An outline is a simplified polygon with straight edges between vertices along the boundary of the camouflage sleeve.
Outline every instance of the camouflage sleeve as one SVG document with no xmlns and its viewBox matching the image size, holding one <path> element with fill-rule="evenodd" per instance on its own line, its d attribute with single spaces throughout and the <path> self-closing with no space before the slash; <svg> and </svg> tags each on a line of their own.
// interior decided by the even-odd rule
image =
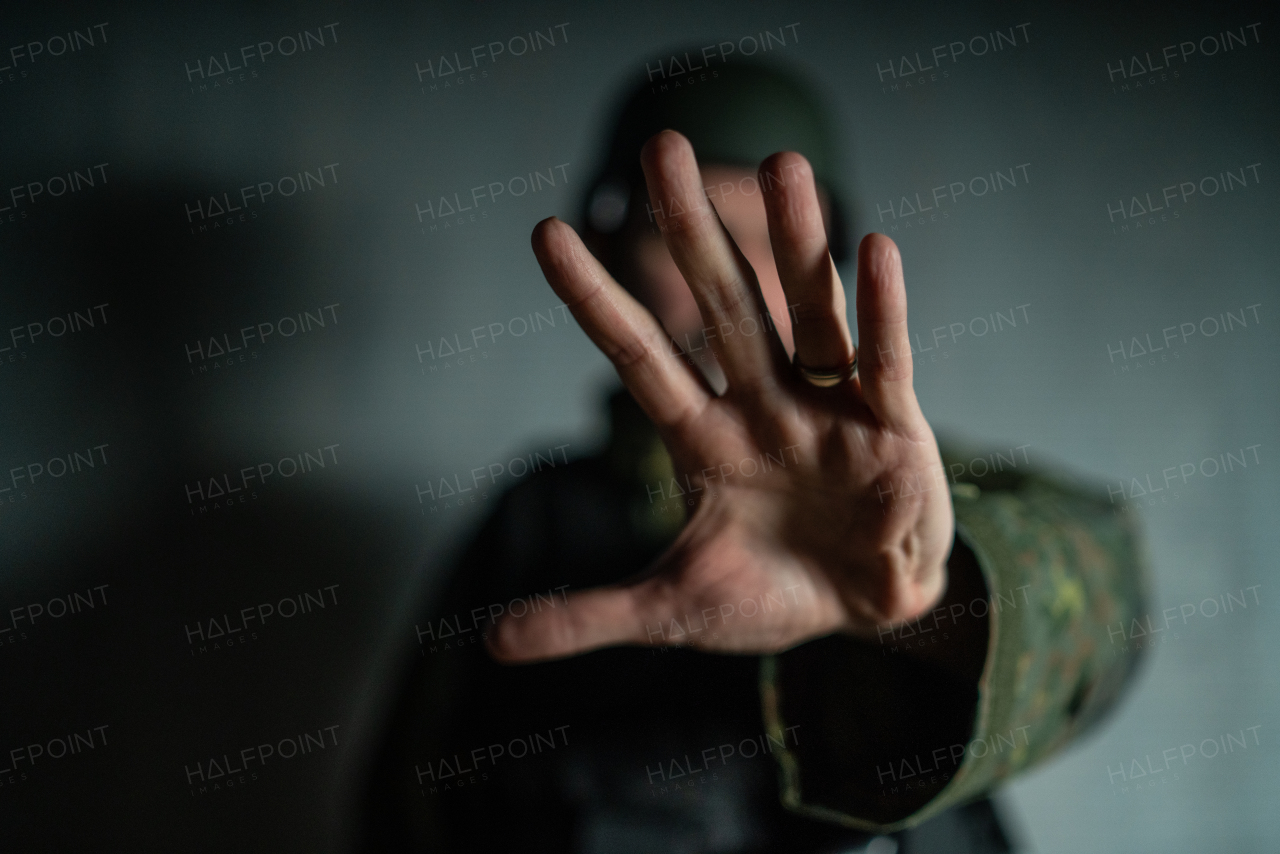
<svg viewBox="0 0 1280 854">
<path fill-rule="evenodd" d="M 976 566 L 987 589 L 968 602 L 953 602 L 891 632 L 889 645 L 834 636 L 762 660 L 761 689 L 765 726 L 779 745 L 790 728 L 792 747 L 777 748 L 783 803 L 792 810 L 868 831 L 888 832 L 916 825 L 942 811 L 982 795 L 1009 776 L 1044 761 L 1095 723 L 1117 700 L 1134 671 L 1141 651 L 1115 641 L 1115 625 L 1128 625 L 1143 612 L 1146 584 L 1144 556 L 1132 520 L 1094 491 L 1027 469 L 1025 448 L 1012 464 L 1006 456 L 943 455 L 958 531 L 950 568 L 967 559 Z M 964 621 L 981 617 L 986 626 L 986 652 L 979 679 L 962 679 L 898 648 L 916 638 L 936 644 L 964 636 Z"/>
</svg>

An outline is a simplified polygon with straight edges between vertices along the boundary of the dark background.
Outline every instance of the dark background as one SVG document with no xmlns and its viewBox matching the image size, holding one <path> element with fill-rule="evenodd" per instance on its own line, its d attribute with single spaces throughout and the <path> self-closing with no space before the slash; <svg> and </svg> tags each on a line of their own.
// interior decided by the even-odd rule
<svg viewBox="0 0 1280 854">
<path fill-rule="evenodd" d="M 1194 605 L 1195 615 L 1162 636 L 1138 687 L 1105 730 L 1003 790 L 1001 802 L 1024 842 L 1038 851 L 1271 850 L 1276 834 L 1277 616 L 1272 585 L 1277 558 L 1277 251 L 1275 15 L 1271 5 L 823 4 L 739 3 L 280 5 L 93 4 L 7 7 L 0 29 L 0 190 L 0 401 L 0 563 L 0 765 L 0 846 L 5 850 L 346 851 L 362 774 L 436 583 L 498 492 L 431 511 L 414 487 L 566 442 L 572 458 L 601 441 L 611 369 L 574 324 L 503 336 L 458 359 L 418 355 L 438 341 L 557 306 L 527 247 L 532 224 L 551 213 L 572 219 L 590 182 L 615 95 L 676 47 L 696 47 L 798 24 L 770 57 L 804 74 L 829 101 L 844 141 L 841 186 L 858 229 L 890 232 L 905 258 L 920 400 L 938 431 L 996 448 L 1029 444 L 1028 458 L 1110 483 L 1118 511 L 1142 516 L 1155 573 L 1155 613 Z M 185 766 L 335 724 L 336 745 L 267 766 L 250 784 L 200 795 L 186 785 Z M 185 210 L 198 200 L 333 163 L 336 182 L 253 206 L 255 217 L 196 234 Z M 198 480 L 334 445 L 327 466 L 261 485 L 253 499 L 200 513 L 183 488 Z M 414 205 L 561 164 L 555 188 L 485 204 L 483 218 L 424 233 Z M 325 609 L 269 621 L 243 642 L 199 652 L 186 630 L 201 621 L 332 586 Z M 489 76 L 431 90 L 414 66 L 556 25 L 557 46 L 480 65 Z M 1021 23 L 1016 47 L 941 65 L 950 74 L 894 91 L 879 66 Z M 323 47 L 250 64 L 255 76 L 203 90 L 187 70 L 245 46 L 331 25 Z M 218 369 L 186 354 L 195 341 L 336 304 L 325 327 L 257 344 Z M 1256 725 L 1249 749 L 1188 762 L 1176 776 L 1124 787 L 1107 769 Z M 946 218 L 904 221 L 884 212 L 903 197 L 1028 163 L 1018 188 L 946 203 Z M 1108 71 L 1164 48 L 1257 23 L 1244 48 L 1188 58 L 1137 83 Z M 1244 169 L 1246 186 L 1177 201 L 1134 226 L 1128 213 L 1167 186 Z M 106 181 L 60 197 L 12 198 L 8 189 L 105 163 Z M 105 725 L 93 750 L 14 765 L 9 750 Z M 105 444 L 95 468 L 14 483 L 12 470 Z M 12 330 L 105 304 L 105 323 L 14 343 Z M 103 585 L 94 608 L 54 618 L 26 608 Z M 9 48 L 91 30 L 96 44 L 56 56 Z M 971 320 L 1018 307 L 1019 326 L 979 337 Z M 1214 615 L 1204 602 L 1247 589 L 1248 607 Z M 1198 329 L 1149 356 L 1137 352 L 1183 323 Z M 1185 463 L 1197 471 L 1146 497 L 1135 494 Z M 1248 320 L 1214 336 L 1202 321 L 1230 313 Z M 1207 460 L 1230 452 L 1249 461 L 1213 475 Z"/>
</svg>

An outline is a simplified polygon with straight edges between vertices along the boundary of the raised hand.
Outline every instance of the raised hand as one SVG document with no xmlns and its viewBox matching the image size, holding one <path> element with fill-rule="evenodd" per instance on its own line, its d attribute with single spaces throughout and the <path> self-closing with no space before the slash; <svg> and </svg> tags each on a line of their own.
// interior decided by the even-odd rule
<svg viewBox="0 0 1280 854">
<path fill-rule="evenodd" d="M 702 490 L 686 527 L 649 573 L 634 582 L 573 593 L 563 607 L 500 621 L 490 636 L 490 650 L 499 661 L 520 662 L 554 659 L 619 644 L 692 644 L 706 651 L 772 653 L 833 632 L 874 633 L 876 627 L 918 616 L 938 602 L 946 583 L 945 564 L 953 533 L 952 509 L 935 440 L 914 396 L 903 273 L 897 248 L 888 237 L 870 233 L 859 246 L 857 272 L 858 374 L 829 387 L 815 387 L 792 365 L 772 325 L 754 272 L 728 233 L 704 190 L 692 147 L 682 135 L 666 130 L 648 141 L 641 156 L 652 207 L 670 253 L 693 293 L 728 388 L 718 397 L 685 359 L 672 355 L 670 340 L 654 317 L 608 275 L 571 228 L 554 217 L 537 224 L 531 242 L 545 277 L 595 344 L 610 358 L 630 392 L 657 426 L 683 484 Z M 797 361 L 812 369 L 839 369 L 853 361 L 855 350 L 845 318 L 844 291 L 830 257 L 812 171 L 801 155 L 781 152 L 764 161 L 759 171 L 773 252 L 792 316 Z M 746 599 L 762 605 L 747 615 Z M 749 476 L 742 462 L 756 460 Z"/>
</svg>

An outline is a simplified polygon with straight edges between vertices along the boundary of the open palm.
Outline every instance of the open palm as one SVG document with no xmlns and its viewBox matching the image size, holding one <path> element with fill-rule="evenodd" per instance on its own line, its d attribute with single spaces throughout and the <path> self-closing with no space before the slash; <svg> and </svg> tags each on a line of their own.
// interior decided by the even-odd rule
<svg viewBox="0 0 1280 854">
<path fill-rule="evenodd" d="M 570 594 L 566 606 L 501 621 L 490 636 L 490 650 L 499 661 L 520 662 L 558 658 L 617 644 L 687 644 L 721 652 L 770 653 L 837 631 L 860 633 L 919 615 L 934 605 L 946 587 L 945 562 L 952 538 L 952 512 L 936 442 L 914 396 L 902 264 L 891 239 L 872 233 L 859 246 L 857 279 L 858 375 L 829 388 L 812 386 L 791 363 L 771 322 L 755 275 L 706 196 L 691 145 L 673 130 L 649 139 L 641 156 L 653 210 L 669 250 L 695 297 L 713 350 L 729 385 L 719 396 L 672 346 L 657 320 L 610 277 L 569 226 L 554 218 L 538 223 L 532 245 L 547 279 L 656 425 L 688 495 L 698 500 L 686 527 L 653 568 L 641 580 Z M 855 352 L 845 317 L 844 291 L 830 257 L 811 168 L 799 154 L 780 152 L 759 168 L 773 251 L 789 306 L 798 360 L 809 367 L 848 365 Z"/>
</svg>

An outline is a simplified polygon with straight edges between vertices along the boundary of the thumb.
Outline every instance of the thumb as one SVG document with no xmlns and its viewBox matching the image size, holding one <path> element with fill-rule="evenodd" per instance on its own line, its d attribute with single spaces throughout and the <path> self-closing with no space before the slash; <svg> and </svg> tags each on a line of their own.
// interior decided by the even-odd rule
<svg viewBox="0 0 1280 854">
<path fill-rule="evenodd" d="M 487 640 L 489 652 L 499 662 L 513 664 L 559 659 L 614 645 L 650 643 L 653 637 L 660 637 L 662 617 L 652 595 L 652 582 L 646 581 L 636 585 L 604 587 L 570 594 L 565 602 L 517 617 L 508 613 L 496 623 Z"/>
</svg>

